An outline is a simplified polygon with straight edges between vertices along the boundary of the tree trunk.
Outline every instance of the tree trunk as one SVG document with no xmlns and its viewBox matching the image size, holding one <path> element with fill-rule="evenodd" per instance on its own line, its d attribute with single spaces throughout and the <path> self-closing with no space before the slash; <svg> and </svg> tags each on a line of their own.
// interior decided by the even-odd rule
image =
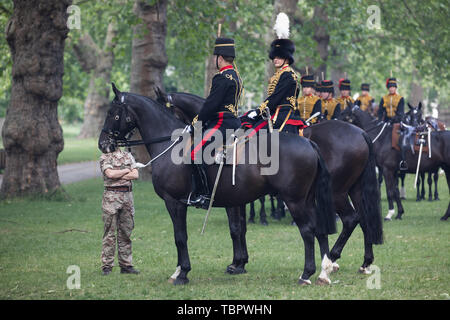
<svg viewBox="0 0 450 320">
<path fill-rule="evenodd" d="M 424 91 L 422 86 L 421 84 L 420 77 L 416 68 L 414 68 L 413 71 L 410 94 L 409 99 L 408 99 L 410 104 L 414 107 L 418 106 L 420 102 L 423 102 L 424 95 Z M 406 108 L 406 105 L 405 107 L 405 112 L 409 110 L 409 108 Z"/>
<path fill-rule="evenodd" d="M 111 77 L 111 72 L 114 60 L 114 54 L 113 50 L 115 46 L 114 38 L 117 34 L 117 30 L 112 21 L 108 26 L 104 47 L 102 50 L 96 45 L 90 35 L 87 33 L 80 39 L 78 44 L 74 45 L 74 52 L 84 71 L 90 74 L 90 82 L 88 91 L 88 95 L 85 101 L 84 108 L 84 116 L 83 125 L 81 129 L 79 137 L 83 138 L 98 137 L 104 122 L 109 104 L 109 97 Z"/>
<path fill-rule="evenodd" d="M 133 31 L 131 72 L 130 91 L 139 94 L 155 98 L 154 87 L 158 87 L 164 90 L 163 83 L 163 74 L 168 62 L 165 49 L 165 39 L 167 31 L 167 0 L 159 0 L 153 5 L 146 4 L 146 1 L 136 0 L 134 7 L 134 11 L 138 18 L 142 19 L 142 23 L 136 26 Z M 137 161 L 144 163 L 149 162 L 149 156 L 145 147 L 141 146 L 133 148 L 133 153 Z M 144 180 L 149 180 L 151 177 L 151 172 L 149 168 L 141 171 L 140 177 Z M 135 139 L 141 138 L 139 134 L 136 134 Z"/>
<path fill-rule="evenodd" d="M 50 194 L 61 188 L 57 170 L 57 156 L 62 151 L 64 144 L 61 127 L 58 121 L 57 110 L 58 101 L 62 95 L 63 87 L 62 83 L 64 68 L 63 56 L 65 39 L 68 33 L 67 22 L 68 15 L 66 11 L 72 0 L 30 0 L 26 1 L 14 0 L 14 13 L 6 28 L 6 38 L 11 51 L 11 55 L 13 60 L 11 98 L 2 133 L 3 141 L 6 151 L 6 166 L 1 189 L 2 197 L 11 197 L 32 194 Z"/>
</svg>

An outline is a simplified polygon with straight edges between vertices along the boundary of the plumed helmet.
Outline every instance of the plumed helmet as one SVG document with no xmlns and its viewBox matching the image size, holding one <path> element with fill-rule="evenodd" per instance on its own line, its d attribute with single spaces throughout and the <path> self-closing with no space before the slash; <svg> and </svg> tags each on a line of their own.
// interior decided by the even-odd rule
<svg viewBox="0 0 450 320">
<path fill-rule="evenodd" d="M 301 83 L 302 87 L 315 87 L 314 75 L 305 75 L 301 77 Z"/>
<path fill-rule="evenodd" d="M 364 91 L 370 91 L 370 84 L 366 83 L 362 83 L 361 86 L 361 90 Z"/>
<path fill-rule="evenodd" d="M 334 94 L 334 85 L 333 81 L 329 80 L 323 80 L 321 83 L 321 92 L 329 92 L 333 94 Z"/>
<path fill-rule="evenodd" d="M 269 53 L 269 57 L 272 61 L 276 57 L 287 59 L 289 64 L 292 64 L 294 61 L 293 55 L 295 51 L 295 46 L 293 42 L 289 38 L 289 17 L 284 13 L 282 12 L 277 15 L 276 22 L 274 28 L 278 39 L 275 39 L 271 44 Z"/>
</svg>

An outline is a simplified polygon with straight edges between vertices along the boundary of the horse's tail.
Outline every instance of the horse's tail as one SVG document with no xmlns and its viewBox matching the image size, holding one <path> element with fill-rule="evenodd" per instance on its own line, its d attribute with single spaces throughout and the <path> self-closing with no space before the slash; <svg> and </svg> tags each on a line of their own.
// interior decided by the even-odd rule
<svg viewBox="0 0 450 320">
<path fill-rule="evenodd" d="M 358 184 L 362 189 L 362 197 L 363 211 L 360 216 L 360 220 L 361 226 L 365 228 L 368 242 L 372 244 L 383 244 L 382 214 L 381 212 L 380 189 L 376 174 L 376 162 L 371 139 L 364 131 L 362 134 L 369 148 L 369 156 L 368 161 L 360 178 L 360 183 Z"/>
<path fill-rule="evenodd" d="M 310 140 L 311 144 L 315 150 L 318 156 L 318 172 L 316 180 L 315 191 L 316 217 L 316 234 L 332 234 L 337 232 L 336 225 L 336 217 L 333 202 L 331 181 L 331 177 L 318 147 L 314 142 Z"/>
</svg>

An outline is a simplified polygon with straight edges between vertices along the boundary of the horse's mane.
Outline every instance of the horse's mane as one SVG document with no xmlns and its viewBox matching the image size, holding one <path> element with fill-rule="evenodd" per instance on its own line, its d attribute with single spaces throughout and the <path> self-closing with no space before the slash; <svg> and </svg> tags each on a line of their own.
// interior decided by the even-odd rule
<svg viewBox="0 0 450 320">
<path fill-rule="evenodd" d="M 134 93 L 132 93 L 128 92 L 123 94 L 127 95 L 125 97 L 126 100 L 126 97 L 130 97 L 134 98 L 139 101 L 143 103 L 141 104 L 146 108 L 151 108 L 153 104 L 154 105 L 156 109 L 160 110 L 162 113 L 170 119 L 174 121 L 179 122 L 180 126 L 184 124 L 177 118 L 175 116 L 168 108 L 151 98 L 146 96 L 141 95 Z"/>
</svg>

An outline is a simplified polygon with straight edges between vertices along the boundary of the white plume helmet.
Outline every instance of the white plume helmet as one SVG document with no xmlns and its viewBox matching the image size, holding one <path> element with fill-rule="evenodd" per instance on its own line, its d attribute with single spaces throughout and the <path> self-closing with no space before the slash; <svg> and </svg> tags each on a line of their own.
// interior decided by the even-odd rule
<svg viewBox="0 0 450 320">
<path fill-rule="evenodd" d="M 289 17 L 283 12 L 281 12 L 277 15 L 275 24 L 273 29 L 277 35 L 278 39 L 288 39 L 289 37 Z"/>
</svg>

